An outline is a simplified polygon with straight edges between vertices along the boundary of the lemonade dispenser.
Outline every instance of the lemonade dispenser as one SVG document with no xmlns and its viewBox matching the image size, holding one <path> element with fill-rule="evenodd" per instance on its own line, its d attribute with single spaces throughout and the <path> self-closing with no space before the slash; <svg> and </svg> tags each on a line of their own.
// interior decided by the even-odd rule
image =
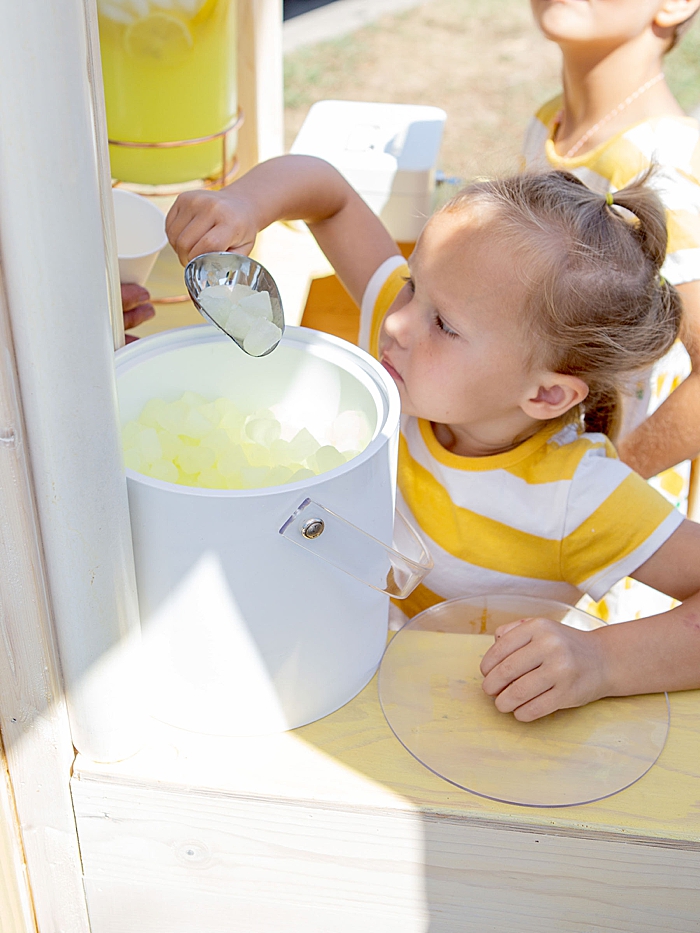
<svg viewBox="0 0 700 933">
<path fill-rule="evenodd" d="M 240 124 L 237 93 L 237 0 L 97 0 L 101 51 L 112 176 L 120 181 L 141 185 L 177 185 L 198 179 L 222 186 L 235 174 L 236 132 Z"/>
</svg>

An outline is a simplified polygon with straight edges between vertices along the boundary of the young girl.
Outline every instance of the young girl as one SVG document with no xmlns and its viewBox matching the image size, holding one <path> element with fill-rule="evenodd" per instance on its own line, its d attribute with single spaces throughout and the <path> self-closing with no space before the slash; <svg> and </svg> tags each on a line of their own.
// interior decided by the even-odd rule
<svg viewBox="0 0 700 933">
<path fill-rule="evenodd" d="M 659 274 L 666 248 L 664 216 L 656 197 L 640 183 L 606 199 L 563 172 L 472 184 L 427 223 L 408 266 L 379 220 L 331 165 L 309 157 L 289 156 L 263 163 L 221 192 L 191 192 L 179 197 L 166 220 L 167 233 L 182 262 L 210 249 L 249 252 L 259 231 L 277 219 L 305 219 L 349 291 L 362 307 L 361 340 L 394 378 L 403 404 L 398 484 L 402 506 L 426 536 L 436 566 L 405 607 L 409 615 L 445 598 L 489 592 L 538 594 L 574 603 L 584 591 L 596 598 L 627 574 L 685 602 L 662 615 L 583 633 L 542 618 L 502 627 L 483 661 L 484 688 L 499 708 L 527 721 L 604 696 L 700 687 L 700 527 L 686 519 L 618 458 L 604 432 L 615 433 L 618 391 L 639 366 L 649 365 L 673 344 L 681 321 L 677 292 Z"/>
<path fill-rule="evenodd" d="M 670 469 L 700 453 L 700 128 L 697 121 L 685 115 L 663 79 L 663 58 L 685 32 L 700 6 L 700 0 L 530 0 L 538 29 L 561 48 L 563 93 L 543 106 L 529 125 L 524 147 L 525 166 L 533 171 L 553 168 L 570 171 L 600 195 L 624 188 L 653 162 L 659 166 L 652 184 L 667 210 L 668 254 L 662 273 L 678 289 L 684 304 L 683 347 L 679 345 L 649 373 L 637 377 L 635 391 L 626 399 L 624 425 L 618 449 L 621 458 L 647 479 L 665 471 L 653 484 L 671 500 L 685 510 L 688 488 L 689 464 Z"/>
</svg>

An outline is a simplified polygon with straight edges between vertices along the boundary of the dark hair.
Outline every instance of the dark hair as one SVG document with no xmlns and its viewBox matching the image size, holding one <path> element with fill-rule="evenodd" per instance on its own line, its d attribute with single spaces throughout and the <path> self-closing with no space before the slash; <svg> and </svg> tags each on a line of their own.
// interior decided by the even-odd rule
<svg viewBox="0 0 700 933">
<path fill-rule="evenodd" d="M 659 275 L 667 247 L 665 215 L 659 198 L 648 185 L 653 169 L 624 189 L 606 197 L 592 191 L 570 173 L 555 171 L 477 182 L 467 187 L 441 209 L 452 214 L 472 205 L 494 206 L 499 230 L 511 239 L 515 253 L 523 256 L 527 291 L 525 324 L 530 332 L 533 364 L 581 378 L 590 389 L 587 398 L 568 415 L 582 418 L 586 430 L 606 433 L 614 440 L 619 426 L 619 397 L 636 373 L 651 365 L 668 351 L 678 336 L 681 320 L 681 300 L 676 290 Z"/>
</svg>

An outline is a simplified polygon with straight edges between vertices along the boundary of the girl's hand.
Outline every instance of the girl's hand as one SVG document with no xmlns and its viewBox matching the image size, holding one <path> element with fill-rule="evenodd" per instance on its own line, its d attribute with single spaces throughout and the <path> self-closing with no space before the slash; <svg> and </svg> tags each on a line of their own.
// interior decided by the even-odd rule
<svg viewBox="0 0 700 933">
<path fill-rule="evenodd" d="M 166 232 L 169 240 L 182 264 L 186 265 L 192 258 L 206 252 L 231 250 L 247 256 L 252 249 L 259 229 L 254 221 L 252 205 L 247 198 L 237 196 L 230 187 L 219 192 L 203 191 L 184 192 L 177 199 L 166 217 Z"/>
<path fill-rule="evenodd" d="M 560 709 L 580 706 L 607 695 L 605 658 L 597 632 L 583 632 L 544 618 L 530 618 L 500 626 L 495 633 L 495 643 L 484 656 L 480 668 L 484 677 L 483 690 L 494 698 L 498 711 L 511 712 L 520 721 L 532 721 Z"/>
</svg>

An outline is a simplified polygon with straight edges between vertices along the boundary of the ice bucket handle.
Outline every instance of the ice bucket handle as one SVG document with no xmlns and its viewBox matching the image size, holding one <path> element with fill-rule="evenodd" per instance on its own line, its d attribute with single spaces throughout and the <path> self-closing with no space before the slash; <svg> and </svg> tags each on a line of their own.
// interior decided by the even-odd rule
<svg viewBox="0 0 700 933">
<path fill-rule="evenodd" d="M 396 509 L 393 541 L 402 551 L 390 547 L 307 497 L 278 530 L 283 537 L 367 585 L 394 598 L 405 599 L 433 567 L 433 562 L 417 532 L 403 515 Z"/>
</svg>

